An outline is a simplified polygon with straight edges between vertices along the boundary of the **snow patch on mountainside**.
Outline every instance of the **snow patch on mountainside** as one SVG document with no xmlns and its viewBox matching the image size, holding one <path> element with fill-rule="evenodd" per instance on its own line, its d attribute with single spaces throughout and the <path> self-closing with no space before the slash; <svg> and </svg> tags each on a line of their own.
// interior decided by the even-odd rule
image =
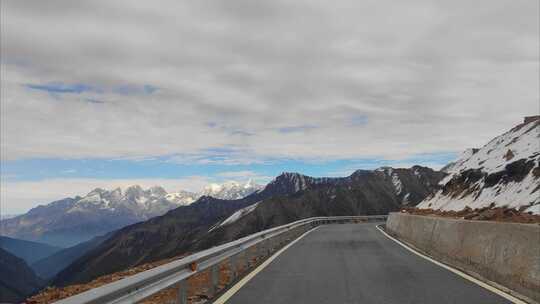
<svg viewBox="0 0 540 304">
<path fill-rule="evenodd" d="M 223 226 L 231 224 L 237 221 L 241 218 L 250 213 L 257 207 L 258 203 L 254 204 L 236 211 L 229 217 L 222 222 L 219 226 Z"/>
<path fill-rule="evenodd" d="M 458 211 L 468 207 L 473 209 L 487 207 L 502 207 L 515 208 L 540 214 L 540 119 L 518 125 L 509 131 L 495 138 L 480 149 L 470 149 L 463 152 L 459 159 L 444 169 L 449 175 L 439 182 L 443 188 L 434 195 L 420 203 L 417 208 L 425 208 Z"/>
<path fill-rule="evenodd" d="M 399 176 L 392 167 L 382 167 L 375 170 L 377 172 L 381 172 L 385 174 L 387 176 L 391 178 L 391 181 L 394 187 L 396 195 L 397 195 L 401 194 L 403 186 Z M 413 170 L 415 176 L 419 177 L 421 176 L 418 170 Z"/>
</svg>

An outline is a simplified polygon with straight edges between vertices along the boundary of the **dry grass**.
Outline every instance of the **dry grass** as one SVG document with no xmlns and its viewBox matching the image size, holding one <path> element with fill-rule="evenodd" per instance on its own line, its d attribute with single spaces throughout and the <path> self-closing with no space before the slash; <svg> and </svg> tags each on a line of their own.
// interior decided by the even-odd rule
<svg viewBox="0 0 540 304">
<path fill-rule="evenodd" d="M 405 208 L 400 211 L 402 212 L 417 215 L 425 215 L 470 220 L 482 220 L 487 221 L 508 222 L 521 223 L 540 224 L 540 216 L 510 208 L 501 208 L 485 207 L 487 208 L 476 209 L 466 208 L 460 211 L 445 211 L 429 209 Z"/>
<path fill-rule="evenodd" d="M 62 288 L 50 287 L 45 289 L 38 294 L 27 299 L 26 303 L 30 304 L 45 304 L 54 302 L 83 292 L 127 277 L 159 266 L 173 261 L 183 257 L 183 256 L 172 258 L 152 263 L 148 263 L 123 271 L 100 277 L 88 283 L 67 286 Z M 208 269 L 195 274 L 188 279 L 188 287 L 187 291 L 188 303 L 203 303 L 214 296 L 210 287 L 211 278 L 210 269 Z M 219 265 L 217 292 L 221 291 L 235 281 L 231 259 L 226 259 Z M 177 288 L 168 288 L 146 299 L 139 303 L 150 304 L 154 304 L 173 303 L 177 296 Z M 253 247 L 246 252 L 252 257 L 249 261 L 249 266 L 244 263 L 238 262 L 237 277 L 240 277 L 246 274 L 248 270 L 262 261 L 264 257 L 257 257 Z"/>
</svg>

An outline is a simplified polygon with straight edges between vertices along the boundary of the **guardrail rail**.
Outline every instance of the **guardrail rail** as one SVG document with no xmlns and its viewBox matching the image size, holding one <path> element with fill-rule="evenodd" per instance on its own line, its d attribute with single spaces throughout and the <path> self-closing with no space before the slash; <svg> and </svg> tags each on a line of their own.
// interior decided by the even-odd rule
<svg viewBox="0 0 540 304">
<path fill-rule="evenodd" d="M 134 275 L 56 302 L 54 304 L 113 304 L 136 303 L 148 298 L 157 293 L 170 288 L 175 288 L 175 299 L 170 303 L 181 304 L 188 303 L 187 293 L 188 289 L 188 279 L 197 274 L 208 271 L 210 278 L 208 287 L 211 298 L 227 288 L 220 289 L 219 274 L 221 262 L 229 261 L 233 279 L 230 285 L 240 278 L 241 272 L 251 268 L 302 234 L 319 225 L 342 223 L 359 223 L 371 221 L 384 221 L 388 218 L 385 214 L 376 216 L 351 216 L 317 217 L 299 220 L 291 223 L 266 230 L 190 255 L 180 259 Z"/>
</svg>

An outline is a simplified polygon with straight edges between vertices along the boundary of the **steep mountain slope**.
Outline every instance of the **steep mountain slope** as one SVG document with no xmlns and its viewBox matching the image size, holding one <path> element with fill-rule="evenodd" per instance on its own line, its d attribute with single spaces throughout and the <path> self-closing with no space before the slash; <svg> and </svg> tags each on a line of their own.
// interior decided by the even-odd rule
<svg viewBox="0 0 540 304">
<path fill-rule="evenodd" d="M 0 302 L 4 302 L 13 303 L 23 301 L 28 296 L 42 287 L 43 283 L 34 273 L 23 260 L 0 248 Z"/>
<path fill-rule="evenodd" d="M 111 236 L 112 232 L 106 235 L 96 237 L 88 241 L 75 245 L 75 246 L 63 249 L 49 256 L 43 258 L 30 265 L 36 274 L 40 277 L 47 280 L 53 278 L 55 275 L 68 266 L 74 261 L 96 247 Z"/>
<path fill-rule="evenodd" d="M 0 236 L 0 248 L 1 248 L 24 260 L 28 264 L 33 263 L 38 260 L 49 256 L 57 252 L 62 249 L 62 248 L 40 243 L 22 240 L 6 237 Z"/>
<path fill-rule="evenodd" d="M 138 185 L 127 187 L 124 192 L 120 187 L 111 191 L 97 188 L 82 197 L 68 198 L 53 202 L 47 205 L 34 208 L 27 213 L 16 217 L 0 221 L 0 234 L 15 238 L 42 242 L 61 247 L 69 247 L 125 226 L 161 215 L 177 207 L 191 204 L 204 194 L 219 198 L 239 199 L 261 189 L 261 186 L 249 182 L 245 184 L 229 182 L 222 185 L 214 184 L 200 193 L 194 193 L 183 191 L 168 193 L 162 188 L 157 186 L 144 190 Z"/>
<path fill-rule="evenodd" d="M 398 209 L 404 200 L 396 194 L 396 187 L 386 173 L 379 171 L 358 171 L 349 177 L 343 178 L 314 178 L 295 173 L 283 173 L 261 190 L 239 200 L 220 200 L 209 197 L 203 197 L 193 204 L 175 209 L 162 216 L 124 228 L 116 232 L 112 237 L 59 273 L 53 283 L 58 286 L 88 281 L 99 276 L 128 268 L 143 263 L 159 260 L 190 252 L 198 251 L 230 240 L 239 236 L 300 218 L 321 215 L 370 214 L 379 214 Z M 407 172 L 403 171 L 401 175 L 404 181 L 401 189 L 404 196 L 409 192 L 410 204 L 414 204 L 424 198 L 423 194 L 425 189 L 432 189 L 445 174 L 421 167 L 414 167 Z M 245 227 L 237 228 L 240 233 L 228 234 L 223 232 L 226 227 L 233 226 L 241 219 L 252 214 L 263 214 Z M 415 189 L 422 189 L 422 193 L 417 193 Z"/>
<path fill-rule="evenodd" d="M 297 174 L 287 174 L 292 185 L 298 186 L 293 194 L 285 196 L 276 196 L 245 208 L 236 212 L 228 218 L 214 225 L 205 238 L 193 244 L 189 251 L 197 251 L 205 248 L 212 244 L 224 243 L 256 232 L 303 218 L 318 216 L 367 215 L 385 214 L 398 209 L 405 205 L 414 206 L 437 189 L 437 184 L 446 174 L 425 167 L 415 166 L 409 169 L 381 168 L 374 171 L 358 170 L 349 177 L 333 179 L 334 178 L 315 179 Z"/>
<path fill-rule="evenodd" d="M 420 203 L 417 208 L 429 209 L 451 210 L 458 211 L 468 207 L 473 209 L 487 207 L 505 207 L 540 213 L 540 117 L 526 119 L 527 121 L 496 137 L 480 149 L 470 149 L 464 152 L 458 160 L 443 169 L 450 174 L 440 182 L 442 189 L 433 196 Z"/>
</svg>

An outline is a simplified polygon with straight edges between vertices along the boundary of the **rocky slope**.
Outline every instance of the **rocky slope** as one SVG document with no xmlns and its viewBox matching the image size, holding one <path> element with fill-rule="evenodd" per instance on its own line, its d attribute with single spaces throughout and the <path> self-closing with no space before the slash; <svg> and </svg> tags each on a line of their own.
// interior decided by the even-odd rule
<svg viewBox="0 0 540 304">
<path fill-rule="evenodd" d="M 410 169 L 366 171 L 358 171 L 349 177 L 341 178 L 314 178 L 295 173 L 285 173 L 279 176 L 263 189 L 239 200 L 221 200 L 205 196 L 189 206 L 183 206 L 169 212 L 163 216 L 123 228 L 96 248 L 76 261 L 59 274 L 54 281 L 54 285 L 61 286 L 76 283 L 87 282 L 97 277 L 138 265 L 208 248 L 254 232 L 301 218 L 322 215 L 342 215 L 383 214 L 399 208 L 404 204 L 414 205 L 434 191 L 437 183 L 445 174 L 426 168 L 417 166 Z"/>
<path fill-rule="evenodd" d="M 0 248 L 0 303 L 16 303 L 22 301 L 34 292 L 38 290 L 43 286 L 43 282 L 39 279 L 23 260 Z"/>
<path fill-rule="evenodd" d="M 240 198 L 259 190 L 260 186 L 250 182 L 244 184 L 229 182 L 223 185 L 213 185 L 200 193 L 194 193 L 183 191 L 168 193 L 162 188 L 157 186 L 145 190 L 137 185 L 129 187 L 124 190 L 118 188 L 111 191 L 97 188 L 82 197 L 68 198 L 31 209 L 28 213 L 1 222 L 1 234 L 15 238 L 42 242 L 61 247 L 69 247 L 92 238 L 134 223 L 144 221 L 178 207 L 188 205 L 192 203 L 203 195 L 210 195 L 219 198 Z"/>
<path fill-rule="evenodd" d="M 462 154 L 457 161 L 448 165 L 444 169 L 449 175 L 440 182 L 442 188 L 436 194 L 420 203 L 417 207 L 425 209 L 450 210 L 457 211 L 467 208 L 476 209 L 488 207 L 505 207 L 540 214 L 540 117 L 532 118 L 501 135 L 496 137 L 480 149 L 469 149 Z"/>
</svg>

